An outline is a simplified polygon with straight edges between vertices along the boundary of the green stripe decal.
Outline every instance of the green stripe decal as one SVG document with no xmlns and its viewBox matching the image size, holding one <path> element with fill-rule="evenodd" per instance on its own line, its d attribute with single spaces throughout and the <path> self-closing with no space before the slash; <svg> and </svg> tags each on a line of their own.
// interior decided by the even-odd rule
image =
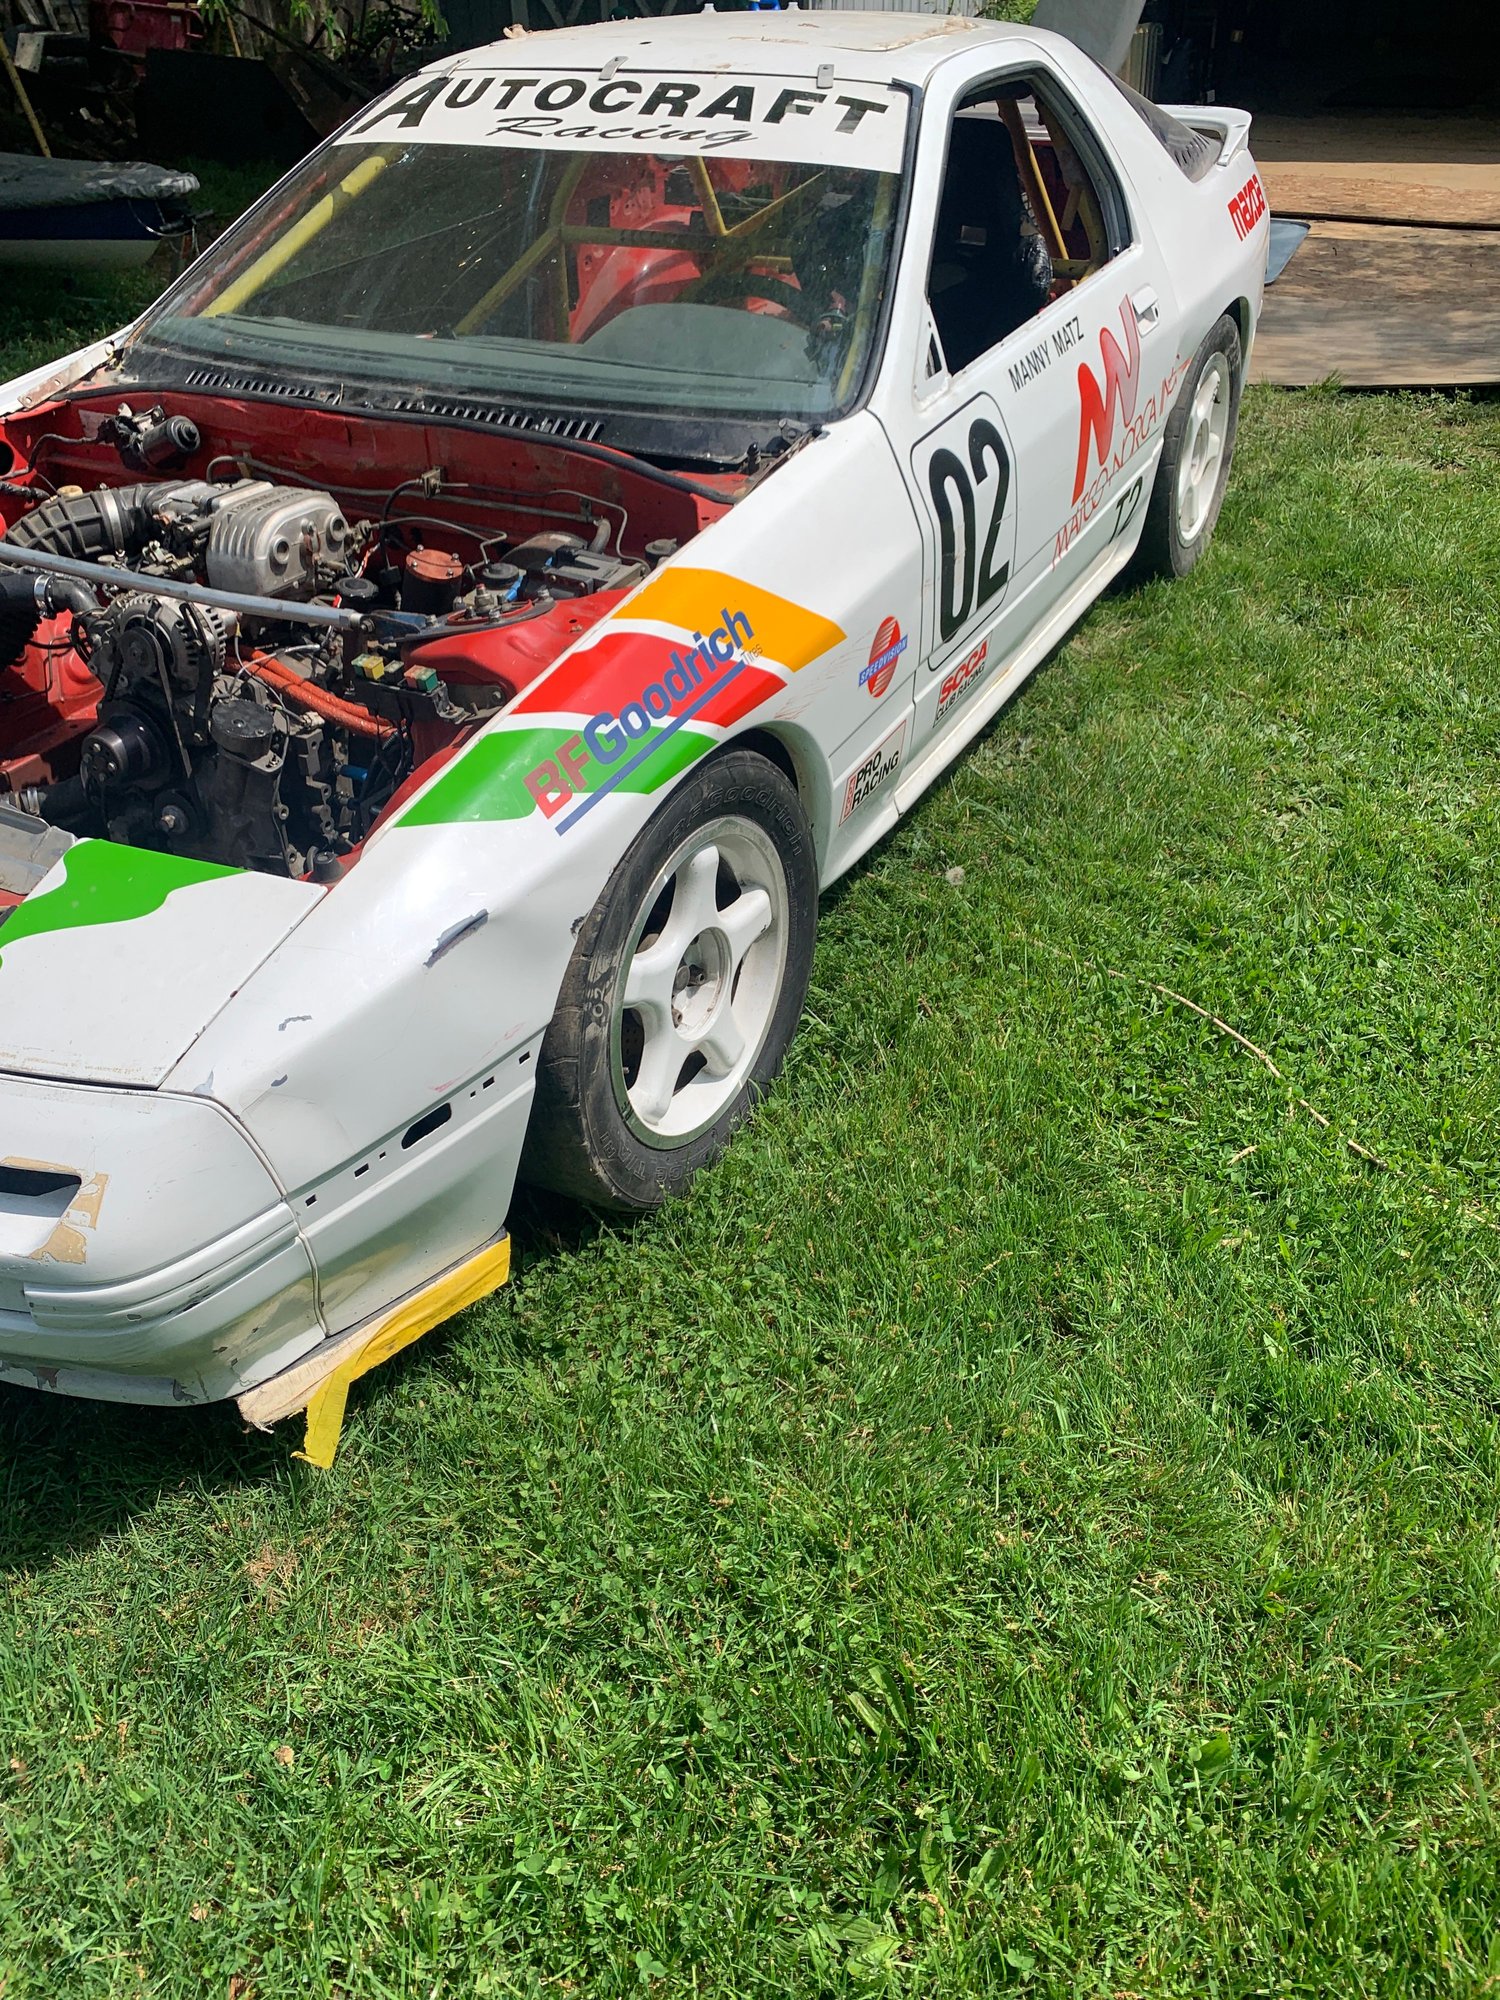
<svg viewBox="0 0 1500 2000">
<path fill-rule="evenodd" d="M 526 776 L 557 756 L 559 744 L 567 742 L 582 751 L 579 736 L 552 727 L 515 729 L 477 738 L 438 778 L 431 788 L 400 815 L 399 825 L 418 826 L 524 818 L 537 810 L 537 801 L 525 783 Z M 669 733 L 657 729 L 630 741 L 629 754 L 635 756 L 650 743 L 667 736 L 660 749 L 614 787 L 624 793 L 650 794 L 671 782 L 713 746 L 715 739 L 687 727 Z M 574 788 L 586 794 L 609 779 L 611 767 L 588 755 Z"/>
<path fill-rule="evenodd" d="M 50 932 L 130 921 L 155 913 L 174 890 L 238 874 L 239 870 L 118 844 L 102 839 L 79 840 L 63 857 L 64 880 L 53 887 L 35 892 L 0 926 L 0 960 L 21 939 Z"/>
</svg>

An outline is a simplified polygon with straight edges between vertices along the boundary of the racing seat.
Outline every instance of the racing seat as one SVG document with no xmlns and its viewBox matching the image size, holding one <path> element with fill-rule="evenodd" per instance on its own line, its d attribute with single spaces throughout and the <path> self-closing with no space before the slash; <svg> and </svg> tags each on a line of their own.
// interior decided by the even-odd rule
<svg viewBox="0 0 1500 2000">
<path fill-rule="evenodd" d="M 1036 235 L 1022 232 L 1028 217 L 1009 134 L 998 116 L 961 114 L 953 121 L 929 278 L 929 302 L 949 370 L 955 373 L 1032 319 L 1049 301 L 1052 273 L 1045 247 Z"/>
</svg>

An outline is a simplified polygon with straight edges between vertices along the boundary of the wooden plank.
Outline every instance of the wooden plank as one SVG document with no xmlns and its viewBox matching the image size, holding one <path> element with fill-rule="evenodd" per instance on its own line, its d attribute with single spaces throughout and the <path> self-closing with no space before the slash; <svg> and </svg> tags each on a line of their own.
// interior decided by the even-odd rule
<svg viewBox="0 0 1500 2000">
<path fill-rule="evenodd" d="M 1330 172 L 1326 166 L 1309 163 L 1286 163 L 1261 167 L 1271 212 L 1301 219 L 1404 223 L 1421 226 L 1442 225 L 1500 230 L 1500 188 L 1405 180 Z"/>
<path fill-rule="evenodd" d="M 1500 119 L 1466 117 L 1321 114 L 1313 117 L 1257 116 L 1251 135 L 1273 212 L 1309 219 L 1386 221 L 1421 226 L 1500 227 Z"/>
<path fill-rule="evenodd" d="M 1252 360 L 1251 380 L 1292 385 L 1314 384 L 1334 375 L 1350 386 L 1443 386 L 1500 382 L 1500 232 L 1317 222 L 1281 277 L 1268 291 Z"/>
</svg>

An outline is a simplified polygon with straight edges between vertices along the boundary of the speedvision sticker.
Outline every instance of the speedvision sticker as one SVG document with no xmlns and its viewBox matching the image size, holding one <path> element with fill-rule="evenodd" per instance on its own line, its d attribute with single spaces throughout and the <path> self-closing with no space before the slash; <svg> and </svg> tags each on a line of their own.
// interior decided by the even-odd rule
<svg viewBox="0 0 1500 2000">
<path fill-rule="evenodd" d="M 902 162 L 907 100 L 890 86 L 868 82 L 814 89 L 804 77 L 639 74 L 549 70 L 538 64 L 528 73 L 522 69 L 427 76 L 400 88 L 348 133 L 345 141 L 389 141 L 615 152 L 726 154 L 894 172 Z"/>
</svg>

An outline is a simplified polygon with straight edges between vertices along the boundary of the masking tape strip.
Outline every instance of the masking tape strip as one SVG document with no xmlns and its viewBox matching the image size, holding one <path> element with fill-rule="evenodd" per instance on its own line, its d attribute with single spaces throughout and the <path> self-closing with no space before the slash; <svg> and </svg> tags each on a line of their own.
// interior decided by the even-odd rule
<svg viewBox="0 0 1500 2000">
<path fill-rule="evenodd" d="M 508 1234 L 398 1306 L 372 1327 L 367 1338 L 314 1391 L 306 1406 L 306 1431 L 303 1449 L 294 1455 L 321 1469 L 331 1469 L 338 1447 L 350 1384 L 446 1320 L 498 1288 L 509 1276 L 510 1244 Z"/>
</svg>

